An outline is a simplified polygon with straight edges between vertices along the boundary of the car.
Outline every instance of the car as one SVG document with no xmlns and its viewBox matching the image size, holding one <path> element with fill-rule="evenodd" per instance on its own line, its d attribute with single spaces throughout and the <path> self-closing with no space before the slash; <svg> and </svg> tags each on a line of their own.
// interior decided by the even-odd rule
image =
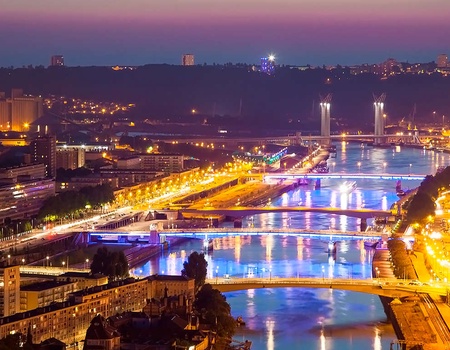
<svg viewBox="0 0 450 350">
<path fill-rule="evenodd" d="M 420 281 L 416 280 L 413 280 L 409 282 L 408 285 L 421 286 L 422 286 L 422 283 Z"/>
</svg>

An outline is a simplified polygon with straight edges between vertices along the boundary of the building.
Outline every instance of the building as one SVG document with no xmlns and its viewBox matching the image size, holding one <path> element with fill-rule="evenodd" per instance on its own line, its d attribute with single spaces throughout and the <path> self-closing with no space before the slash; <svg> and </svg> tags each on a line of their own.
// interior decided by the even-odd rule
<svg viewBox="0 0 450 350">
<path fill-rule="evenodd" d="M 41 163 L 45 164 L 46 168 L 46 176 L 53 178 L 56 176 L 56 140 L 55 136 L 50 136 L 48 135 L 46 136 L 39 137 L 32 141 L 30 145 L 32 162 L 37 163 Z"/>
<path fill-rule="evenodd" d="M 55 182 L 51 179 L 42 179 L 38 180 L 34 180 L 20 181 L 13 183 L 0 186 L 0 201 L 2 205 L 0 213 L 0 222 L 4 222 L 6 218 L 10 218 L 12 220 L 30 218 L 37 215 L 44 201 L 48 198 L 55 195 Z"/>
<path fill-rule="evenodd" d="M 39 118 L 43 115 L 43 98 L 28 95 L 24 95 L 22 89 L 12 89 L 11 98 L 6 98 L 5 92 L 0 92 L 0 130 L 9 131 L 25 132 L 29 131 L 30 124 Z"/>
<path fill-rule="evenodd" d="M 154 153 L 150 154 L 142 154 L 139 156 L 141 160 L 141 169 L 148 170 L 166 172 L 164 173 L 181 172 L 184 168 L 184 156 L 179 154 Z"/>
<path fill-rule="evenodd" d="M 54 67 L 56 66 L 61 67 L 65 65 L 64 62 L 64 57 L 61 55 L 54 55 L 52 56 L 51 57 L 51 63 L 50 65 Z"/>
<path fill-rule="evenodd" d="M 47 306 L 55 302 L 62 302 L 68 299 L 69 294 L 74 292 L 78 289 L 77 282 L 59 281 L 45 281 L 43 282 L 34 283 L 20 288 L 20 311 L 22 312 L 32 310 L 38 308 Z"/>
<path fill-rule="evenodd" d="M 77 191 L 85 187 L 93 187 L 105 184 L 109 184 L 112 189 L 115 189 L 119 187 L 119 178 L 113 175 L 113 176 L 93 174 L 88 176 L 82 177 L 73 177 L 70 181 L 66 182 L 62 182 L 60 183 L 58 191 L 73 190 Z"/>
<path fill-rule="evenodd" d="M 117 160 L 117 168 L 120 169 L 137 169 L 141 168 L 141 158 L 139 157 L 128 157 L 126 158 L 122 158 Z"/>
<path fill-rule="evenodd" d="M 273 55 L 269 55 L 271 56 L 261 58 L 261 72 L 271 75 L 275 73 L 275 58 Z"/>
<path fill-rule="evenodd" d="M 148 299 L 163 297 L 158 292 L 165 287 L 166 282 L 162 276 L 136 280 L 133 278 L 87 289 L 71 294 L 68 301 L 57 303 L 52 303 L 51 305 L 20 313 L 12 314 L 10 310 L 8 316 L 0 318 L 0 339 L 10 334 L 20 332 L 27 335 L 29 325 L 34 342 L 38 343 L 53 336 L 68 344 L 79 342 L 85 338 L 86 331 L 90 324 L 93 317 L 100 313 L 106 318 L 126 311 L 142 311 Z M 183 294 L 194 296 L 194 279 L 190 279 L 180 276 L 173 276 L 170 282 L 172 287 L 176 288 L 184 284 Z M 10 277 L 19 278 L 17 266 L 17 274 L 9 275 L 7 281 L 9 286 L 8 291 L 9 299 L 0 299 L 10 301 L 17 300 L 17 306 L 13 303 L 8 304 L 9 308 L 16 307 L 20 310 L 19 299 L 19 290 L 13 288 L 13 284 L 9 284 L 13 279 Z"/>
<path fill-rule="evenodd" d="M 101 349 L 108 350 L 120 350 L 121 348 L 120 335 L 118 331 L 107 322 L 105 318 L 100 315 L 96 315 L 92 320 L 90 325 L 87 330 L 83 350 L 97 350 Z"/>
<path fill-rule="evenodd" d="M 449 61 L 448 63 L 448 58 L 447 54 L 440 54 L 437 56 L 437 60 L 436 63 L 438 68 L 444 68 L 448 67 Z"/>
<path fill-rule="evenodd" d="M 195 64 L 194 61 L 194 55 L 192 54 L 183 54 L 182 57 L 182 65 L 185 66 L 193 66 Z"/>
<path fill-rule="evenodd" d="M 26 179 L 31 180 L 44 179 L 46 176 L 46 169 L 44 164 L 40 163 L 36 163 L 34 164 L 28 164 L 12 167 L 4 168 L 0 169 L 0 183 L 8 182 L 13 183 Z"/>
<path fill-rule="evenodd" d="M 67 272 L 63 274 L 55 277 L 55 281 L 63 281 L 76 282 L 79 290 L 90 288 L 96 286 L 104 285 L 108 284 L 108 277 L 100 274 L 96 274 L 92 275 L 86 272 Z"/>
<path fill-rule="evenodd" d="M 59 144 L 56 148 L 56 169 L 62 168 L 67 169 L 71 169 L 73 170 L 85 166 L 85 148 L 81 147 L 74 147 L 66 145 L 59 146 Z"/>
<path fill-rule="evenodd" d="M 130 185 L 142 183 L 147 183 L 152 181 L 158 177 L 163 177 L 164 173 L 162 172 L 154 172 L 137 168 L 139 169 L 101 169 L 99 172 L 102 177 L 118 177 L 119 181 L 118 187 L 122 188 L 123 187 Z"/>
<path fill-rule="evenodd" d="M 5 267 L 0 267 L 0 316 L 4 317 L 16 314 L 16 313 L 20 312 L 20 271 L 19 266 L 7 266 Z"/>
</svg>

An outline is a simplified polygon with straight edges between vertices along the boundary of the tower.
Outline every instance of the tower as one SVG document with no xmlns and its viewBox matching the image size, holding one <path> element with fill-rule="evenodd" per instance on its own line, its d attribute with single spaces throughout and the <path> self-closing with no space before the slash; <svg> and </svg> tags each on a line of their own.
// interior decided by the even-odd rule
<svg viewBox="0 0 450 350">
<path fill-rule="evenodd" d="M 269 75 L 271 75 L 275 73 L 275 57 L 272 55 L 267 56 L 269 57 L 262 57 L 261 60 L 261 72 L 263 72 Z"/>
<path fill-rule="evenodd" d="M 56 66 L 60 66 L 60 67 L 64 66 L 64 57 L 61 55 L 55 55 L 51 56 L 51 66 L 55 67 Z"/>
<path fill-rule="evenodd" d="M 374 141 L 375 144 L 379 144 L 383 143 L 384 129 L 385 126 L 384 103 L 386 96 L 385 92 L 379 96 L 373 95 L 374 101 L 375 118 Z"/>
<path fill-rule="evenodd" d="M 330 142 L 330 114 L 331 104 L 332 94 L 329 94 L 324 97 L 320 96 L 321 120 L 321 136 L 327 137 L 328 138 L 323 141 L 324 144 L 329 144 Z"/>
<path fill-rule="evenodd" d="M 194 55 L 192 54 L 183 54 L 182 57 L 182 65 L 185 66 L 193 66 L 194 64 Z"/>
<path fill-rule="evenodd" d="M 41 163 L 45 164 L 46 168 L 46 177 L 56 177 L 56 136 L 43 136 L 43 137 L 39 137 L 32 141 L 30 145 L 32 158 L 32 161 L 36 163 Z"/>
<path fill-rule="evenodd" d="M 19 266 L 7 266 L 0 268 L 0 297 L 2 301 L 0 304 L 0 316 L 3 317 L 12 315 L 16 313 L 20 312 L 20 271 Z"/>
</svg>

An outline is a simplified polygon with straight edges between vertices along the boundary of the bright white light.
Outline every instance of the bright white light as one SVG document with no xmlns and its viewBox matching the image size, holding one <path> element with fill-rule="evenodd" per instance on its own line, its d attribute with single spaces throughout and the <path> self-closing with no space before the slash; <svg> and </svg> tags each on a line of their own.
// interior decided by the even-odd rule
<svg viewBox="0 0 450 350">
<path fill-rule="evenodd" d="M 275 57 L 272 53 L 270 56 L 269 54 L 268 60 L 270 61 L 274 61 L 275 59 Z"/>
</svg>

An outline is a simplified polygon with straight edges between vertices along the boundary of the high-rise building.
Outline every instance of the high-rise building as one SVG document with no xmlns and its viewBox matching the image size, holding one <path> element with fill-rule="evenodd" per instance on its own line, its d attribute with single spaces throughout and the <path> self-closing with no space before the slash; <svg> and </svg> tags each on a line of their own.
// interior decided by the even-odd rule
<svg viewBox="0 0 450 350">
<path fill-rule="evenodd" d="M 31 148 L 32 161 L 35 163 L 41 163 L 45 164 L 46 168 L 46 176 L 52 178 L 56 176 L 56 136 L 43 136 L 37 138 L 31 142 L 30 146 Z"/>
<path fill-rule="evenodd" d="M 271 75 L 275 73 L 275 58 L 273 55 L 269 55 L 271 56 L 261 58 L 261 72 Z"/>
<path fill-rule="evenodd" d="M 439 54 L 437 57 L 437 67 L 440 68 L 444 68 L 448 67 L 449 61 L 448 63 L 448 58 L 447 54 Z"/>
<path fill-rule="evenodd" d="M 73 170 L 77 168 L 83 167 L 85 164 L 85 148 L 81 147 L 73 147 L 66 145 L 61 146 L 56 146 L 56 169 L 62 168 L 67 169 L 71 169 Z"/>
<path fill-rule="evenodd" d="M 20 273 L 19 266 L 7 266 L 5 267 L 0 267 L 0 317 L 4 317 L 16 314 L 16 313 L 20 312 Z"/>
<path fill-rule="evenodd" d="M 6 98 L 4 93 L 0 93 L 0 130 L 25 132 L 29 130 L 29 125 L 43 115 L 43 102 L 42 98 L 28 95 L 24 95 L 22 89 L 12 89 L 11 98 Z"/>
<path fill-rule="evenodd" d="M 61 55 L 53 55 L 51 58 L 51 66 L 57 66 L 61 67 L 64 66 L 64 57 Z"/>
<path fill-rule="evenodd" d="M 194 64 L 194 55 L 192 54 L 183 54 L 182 57 L 182 65 L 185 66 L 193 66 Z"/>
</svg>

